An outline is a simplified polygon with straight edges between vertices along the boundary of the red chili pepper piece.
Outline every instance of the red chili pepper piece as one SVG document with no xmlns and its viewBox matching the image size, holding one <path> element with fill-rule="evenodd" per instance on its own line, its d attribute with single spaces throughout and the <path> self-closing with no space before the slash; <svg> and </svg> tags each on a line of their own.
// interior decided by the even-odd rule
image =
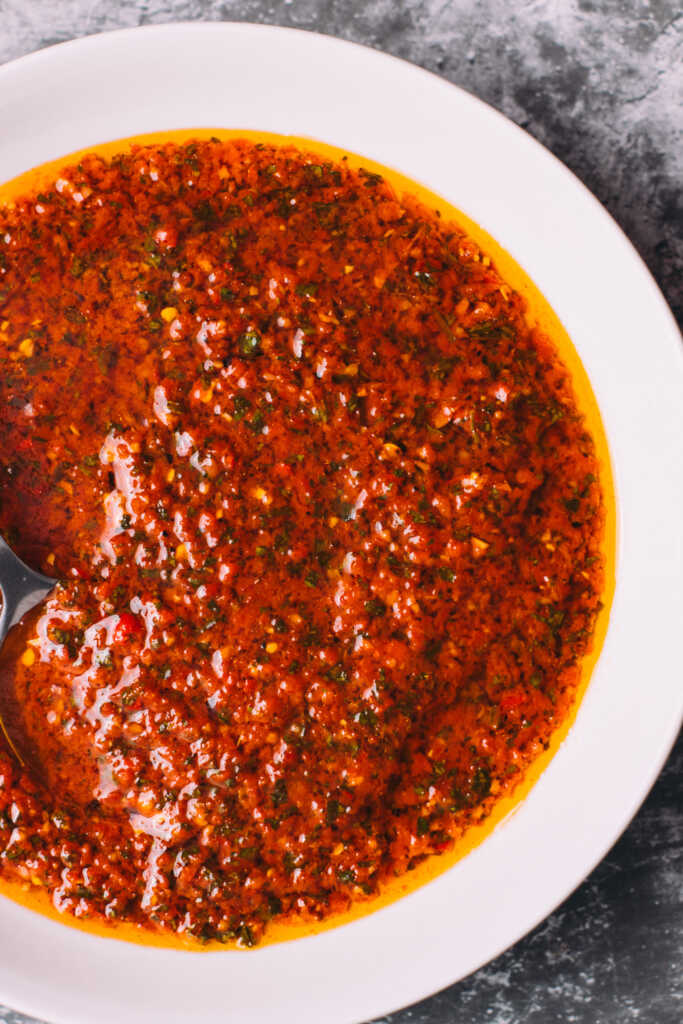
<svg viewBox="0 0 683 1024">
<path fill-rule="evenodd" d="M 520 690 L 513 690 L 501 697 L 500 706 L 502 711 L 505 712 L 512 710 L 520 706 L 524 702 L 525 696 L 524 692 Z"/>
<path fill-rule="evenodd" d="M 119 614 L 118 621 L 113 632 L 113 639 L 115 643 L 122 643 L 140 634 L 143 630 L 143 626 L 138 617 L 131 613 L 127 612 L 123 612 Z"/>
</svg>

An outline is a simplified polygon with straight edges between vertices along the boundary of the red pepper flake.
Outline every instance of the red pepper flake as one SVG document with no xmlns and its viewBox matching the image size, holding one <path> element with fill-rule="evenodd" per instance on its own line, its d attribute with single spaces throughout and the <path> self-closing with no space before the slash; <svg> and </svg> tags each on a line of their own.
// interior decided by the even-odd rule
<svg viewBox="0 0 683 1024">
<path fill-rule="evenodd" d="M 524 691 L 520 689 L 515 689 L 504 694 L 500 701 L 500 708 L 504 713 L 519 707 L 525 701 L 526 695 Z"/>
<path fill-rule="evenodd" d="M 124 643 L 129 640 L 138 636 L 143 632 L 143 626 L 139 618 L 130 612 L 121 612 L 118 617 L 118 621 L 113 630 L 113 639 L 115 643 Z"/>
</svg>

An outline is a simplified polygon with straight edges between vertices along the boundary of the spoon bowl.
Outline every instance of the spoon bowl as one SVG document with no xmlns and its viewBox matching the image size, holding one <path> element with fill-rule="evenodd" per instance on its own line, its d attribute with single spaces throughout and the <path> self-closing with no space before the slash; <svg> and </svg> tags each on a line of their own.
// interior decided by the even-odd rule
<svg viewBox="0 0 683 1024">
<path fill-rule="evenodd" d="M 2 596 L 2 608 L 0 612 L 0 650 L 4 644 L 9 632 L 23 617 L 40 603 L 54 588 L 56 581 L 31 569 L 17 556 L 6 542 L 0 536 L 0 592 Z M 3 697 L 0 701 L 0 728 L 12 752 L 22 765 L 27 761 L 19 751 L 26 746 L 13 723 L 16 716 L 5 705 L 3 686 Z"/>
<path fill-rule="evenodd" d="M 44 599 L 55 586 L 56 580 L 30 569 L 13 551 L 7 543 L 0 536 L 0 592 L 2 596 L 2 609 L 0 613 L 0 646 L 2 645 L 10 629 L 19 622 L 22 617 Z"/>
</svg>

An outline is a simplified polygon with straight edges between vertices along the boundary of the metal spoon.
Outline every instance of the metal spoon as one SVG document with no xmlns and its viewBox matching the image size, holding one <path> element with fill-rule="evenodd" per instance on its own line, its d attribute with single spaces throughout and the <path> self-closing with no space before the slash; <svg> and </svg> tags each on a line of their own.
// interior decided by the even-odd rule
<svg viewBox="0 0 683 1024">
<path fill-rule="evenodd" d="M 2 609 L 0 613 L 0 647 L 4 641 L 11 627 L 18 623 L 25 614 L 43 600 L 55 586 L 57 581 L 32 570 L 16 555 L 5 541 L 0 536 L 0 592 L 2 596 Z"/>
<path fill-rule="evenodd" d="M 0 648 L 4 642 L 10 629 L 19 622 L 24 615 L 38 604 L 50 593 L 57 581 L 32 570 L 21 561 L 4 540 L 0 536 L 0 592 L 2 596 L 2 608 L 0 612 Z M 0 728 L 14 754 L 22 764 L 26 763 L 9 734 L 0 707 Z"/>
</svg>

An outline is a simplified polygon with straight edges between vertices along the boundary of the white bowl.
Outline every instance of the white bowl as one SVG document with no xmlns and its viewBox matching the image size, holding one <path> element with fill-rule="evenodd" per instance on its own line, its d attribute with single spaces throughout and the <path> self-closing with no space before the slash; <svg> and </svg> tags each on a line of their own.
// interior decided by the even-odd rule
<svg viewBox="0 0 683 1024">
<path fill-rule="evenodd" d="M 612 454 L 619 515 L 617 585 L 606 644 L 571 733 L 519 810 L 466 858 L 430 884 L 370 916 L 316 936 L 253 951 L 198 954 L 137 946 L 95 937 L 57 924 L 4 899 L 0 906 L 0 1001 L 61 1024 L 217 1021 L 329 1023 L 365 1020 L 416 1000 L 466 975 L 513 943 L 558 905 L 598 862 L 628 823 L 653 782 L 679 729 L 683 702 L 679 637 L 683 620 L 683 575 L 680 516 L 683 505 L 683 361 L 679 334 L 662 297 L 632 247 L 603 209 L 563 165 L 512 123 L 471 96 L 414 66 L 342 41 L 290 30 L 241 24 L 196 23 L 120 31 L 84 39 L 30 55 L 0 68 L 0 182 L 47 160 L 107 140 L 155 130 L 225 126 L 313 137 L 365 155 L 416 179 L 454 203 L 495 237 L 530 274 L 560 316 L 582 359 L 599 402 Z"/>
</svg>

